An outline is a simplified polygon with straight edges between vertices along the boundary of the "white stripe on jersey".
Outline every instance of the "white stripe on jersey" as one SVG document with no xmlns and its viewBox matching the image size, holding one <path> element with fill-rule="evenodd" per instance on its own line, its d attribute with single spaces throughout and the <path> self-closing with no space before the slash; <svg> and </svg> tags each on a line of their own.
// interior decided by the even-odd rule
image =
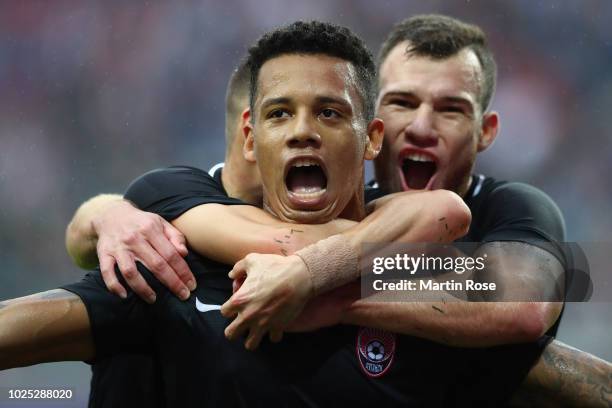
<svg viewBox="0 0 612 408">
<path fill-rule="evenodd" d="M 224 167 L 224 162 L 221 162 L 214 165 L 214 166 L 209 169 L 208 174 L 212 177 L 214 177 L 215 174 L 218 169 Z"/>
<path fill-rule="evenodd" d="M 473 191 L 472 197 L 473 197 L 477 196 L 480 192 L 484 181 L 485 180 L 485 176 L 481 174 L 477 175 L 478 178 L 477 183 Z"/>
</svg>

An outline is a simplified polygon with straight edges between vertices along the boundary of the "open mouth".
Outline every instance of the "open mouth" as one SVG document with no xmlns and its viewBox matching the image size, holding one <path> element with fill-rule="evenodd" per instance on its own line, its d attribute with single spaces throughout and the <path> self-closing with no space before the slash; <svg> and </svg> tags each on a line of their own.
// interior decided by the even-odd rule
<svg viewBox="0 0 612 408">
<path fill-rule="evenodd" d="M 317 160 L 310 158 L 299 158 L 294 161 L 288 171 L 285 180 L 288 191 L 301 200 L 310 200 L 319 198 L 326 192 L 327 182 L 327 177 L 323 168 Z"/>
<path fill-rule="evenodd" d="M 409 188 L 418 190 L 425 189 L 437 169 L 437 165 L 433 158 L 425 154 L 411 153 L 403 157 L 401 164 L 402 171 L 405 183 Z"/>
</svg>

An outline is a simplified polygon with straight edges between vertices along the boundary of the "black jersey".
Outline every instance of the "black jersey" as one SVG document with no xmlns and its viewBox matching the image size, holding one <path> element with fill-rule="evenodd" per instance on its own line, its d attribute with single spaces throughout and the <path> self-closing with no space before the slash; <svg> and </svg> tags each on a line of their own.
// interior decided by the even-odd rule
<svg viewBox="0 0 612 408">
<path fill-rule="evenodd" d="M 550 197 L 537 188 L 523 183 L 502 181 L 480 175 L 473 175 L 470 187 L 463 199 L 472 213 L 472 219 L 468 233 L 458 241 L 465 242 L 478 242 L 513 241 L 527 243 L 541 248 L 549 252 L 559 259 L 562 264 L 566 263 L 566 254 L 561 244 L 565 239 L 565 224 L 560 210 Z M 376 182 L 370 182 L 365 191 L 366 202 L 382 197 L 388 193 L 376 187 Z"/>
<path fill-rule="evenodd" d="M 523 242 L 540 248 L 550 253 L 558 259 L 567 272 L 571 274 L 571 262 L 572 252 L 564 246 L 565 236 L 565 224 L 561 211 L 551 198 L 539 189 L 523 183 L 503 181 L 477 174 L 472 176 L 471 184 L 469 189 L 463 198 L 471 211 L 472 219 L 468 233 L 457 241 L 464 242 L 477 242 L 481 243 L 505 241 Z M 386 192 L 378 188 L 375 181 L 371 181 L 365 191 L 366 203 L 386 195 Z M 556 322 L 546 333 L 551 336 L 556 336 L 563 311 Z M 570 277 L 566 275 L 566 287 Z"/>
<path fill-rule="evenodd" d="M 129 353 L 154 355 L 159 368 L 160 397 L 167 406 L 341 406 L 345 405 L 364 406 L 498 406 L 516 389 L 546 344 L 547 338 L 537 343 L 472 350 L 449 347 L 421 339 L 371 329 L 349 326 L 337 326 L 309 333 L 287 334 L 279 345 L 264 342 L 256 352 L 246 351 L 242 341 L 229 342 L 224 336 L 224 329 L 231 321 L 222 317 L 218 309 L 232 294 L 231 280 L 226 276 L 231 267 L 189 252 L 187 261 L 197 280 L 198 287 L 187 301 L 180 301 L 164 287 L 139 263 L 138 269 L 157 293 L 157 303 L 148 305 L 130 292 L 126 300 L 107 292 L 99 272 L 88 274 L 81 282 L 63 287 L 80 296 L 87 308 L 98 359 Z M 219 174 L 214 178 L 200 170 L 186 167 L 176 167 L 149 173 L 131 185 L 125 197 L 143 209 L 160 213 L 168 219 L 173 219 L 195 205 L 211 202 L 232 205 L 245 205 L 241 201 L 228 198 L 219 182 Z"/>
</svg>

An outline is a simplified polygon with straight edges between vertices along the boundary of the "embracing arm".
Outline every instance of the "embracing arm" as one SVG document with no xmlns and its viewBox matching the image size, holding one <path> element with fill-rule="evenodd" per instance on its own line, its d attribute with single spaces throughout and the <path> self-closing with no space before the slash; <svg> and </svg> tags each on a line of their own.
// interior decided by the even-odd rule
<svg viewBox="0 0 612 408">
<path fill-rule="evenodd" d="M 187 211 L 171 223 L 185 235 L 188 245 L 201 255 L 222 263 L 233 264 L 243 258 L 250 253 L 262 253 L 284 255 L 288 255 L 305 246 L 346 230 L 356 223 L 338 218 L 325 224 L 296 224 L 281 221 L 259 208 L 248 205 L 227 205 L 211 203 L 195 207 Z"/>
<path fill-rule="evenodd" d="M 85 269 L 92 269 L 96 267 L 98 263 L 98 258 L 96 250 L 98 239 L 98 235 L 94 223 L 96 217 L 103 212 L 110 206 L 115 205 L 124 200 L 121 195 L 113 194 L 101 194 L 86 201 L 78 208 L 66 230 L 66 247 L 68 253 L 76 265 Z"/>
<path fill-rule="evenodd" d="M 81 267 L 91 269 L 99 264 L 104 281 L 110 292 L 125 298 L 128 292 L 118 281 L 114 266 L 118 266 L 128 285 L 142 298 L 150 303 L 155 302 L 155 293 L 138 272 L 136 266 L 136 260 L 142 261 L 165 286 L 182 299 L 189 297 L 189 291 L 195 289 L 195 279 L 183 258 L 187 253 L 183 235 L 159 215 L 139 210 L 121 196 L 113 194 L 103 194 L 92 198 L 80 206 L 66 230 L 66 247 L 75 264 Z"/>
<path fill-rule="evenodd" d="M 0 366 L 0 370 L 46 362 L 72 360 L 89 360 L 93 358 L 95 353 L 91 335 L 89 318 L 85 306 L 79 297 L 67 291 L 61 289 L 57 289 L 28 296 L 0 302 Z"/>
<path fill-rule="evenodd" d="M 439 190 L 414 194 L 401 193 L 388 200 L 362 221 L 344 232 L 310 246 L 297 252 L 295 256 L 282 257 L 271 255 L 251 254 L 235 266 L 229 277 L 239 280 L 246 276 L 244 283 L 222 309 L 224 316 L 241 315 L 225 330 L 228 338 L 236 338 L 249 327 L 257 325 L 260 319 L 267 323 L 262 326 L 281 328 L 293 320 L 312 296 L 326 292 L 358 278 L 360 273 L 357 257 L 363 243 L 378 242 L 449 242 L 465 234 L 470 223 L 470 213 L 460 197 L 451 192 Z M 249 347 L 256 347 L 264 329 L 260 329 L 246 341 Z"/>
<path fill-rule="evenodd" d="M 498 288 L 503 288 L 507 300 L 525 300 L 521 302 L 500 301 L 496 302 L 471 302 L 457 298 L 448 292 L 440 291 L 440 302 L 416 301 L 390 302 L 377 302 L 370 299 L 360 299 L 344 307 L 341 322 L 369 326 L 425 338 L 452 346 L 471 347 L 481 347 L 512 343 L 534 341 L 544 334 L 554 323 L 560 314 L 563 303 L 545 300 L 558 300 L 563 289 L 558 287 L 563 270 L 559 261 L 544 250 L 524 243 L 509 242 L 484 244 L 477 253 L 488 255 L 486 277 L 481 278 L 451 273 L 455 281 L 464 281 L 468 278 L 497 283 Z"/>
</svg>

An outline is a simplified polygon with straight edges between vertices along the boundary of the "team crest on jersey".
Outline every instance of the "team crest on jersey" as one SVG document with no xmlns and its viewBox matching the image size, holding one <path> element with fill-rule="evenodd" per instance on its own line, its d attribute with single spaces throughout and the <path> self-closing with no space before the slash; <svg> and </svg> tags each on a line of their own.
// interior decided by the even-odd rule
<svg viewBox="0 0 612 408">
<path fill-rule="evenodd" d="M 390 367 L 394 358 L 396 343 L 396 338 L 395 334 L 382 330 L 363 327 L 359 329 L 357 336 L 356 353 L 362 368 L 367 375 L 371 377 L 381 377 Z"/>
</svg>

